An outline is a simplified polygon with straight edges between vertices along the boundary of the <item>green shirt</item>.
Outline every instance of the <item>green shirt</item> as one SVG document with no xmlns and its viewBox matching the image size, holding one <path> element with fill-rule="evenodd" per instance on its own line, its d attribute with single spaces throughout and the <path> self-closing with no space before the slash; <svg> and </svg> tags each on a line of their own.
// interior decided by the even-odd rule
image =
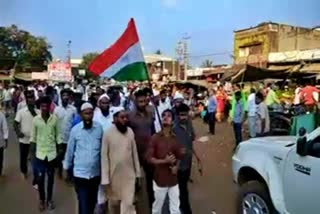
<svg viewBox="0 0 320 214">
<path fill-rule="evenodd" d="M 46 123 L 40 114 L 33 118 L 32 127 L 30 142 L 35 143 L 36 145 L 36 158 L 43 160 L 46 158 L 50 161 L 54 160 L 57 156 L 57 144 L 61 144 L 62 142 L 61 134 L 58 127 L 58 120 L 56 116 L 51 114 L 49 118 Z"/>
<path fill-rule="evenodd" d="M 266 101 L 265 101 L 267 106 L 271 106 L 270 105 L 279 103 L 279 100 L 274 90 L 269 90 L 269 91 L 266 97 Z"/>
</svg>

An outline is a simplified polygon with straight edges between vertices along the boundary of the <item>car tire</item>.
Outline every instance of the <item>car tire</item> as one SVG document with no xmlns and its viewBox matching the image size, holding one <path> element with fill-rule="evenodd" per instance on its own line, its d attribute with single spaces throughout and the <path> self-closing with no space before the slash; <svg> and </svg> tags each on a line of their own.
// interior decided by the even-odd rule
<svg viewBox="0 0 320 214">
<path fill-rule="evenodd" d="M 244 206 L 248 207 L 247 204 L 245 206 L 244 200 L 249 197 L 253 197 L 253 199 L 255 199 L 260 198 L 257 200 L 262 200 L 264 204 L 267 209 L 263 209 L 269 214 L 277 214 L 277 212 L 274 207 L 267 187 L 266 186 L 266 185 L 258 181 L 250 181 L 246 183 L 245 183 L 240 187 L 237 200 L 237 213 L 239 214 L 243 214 Z M 260 207 L 264 207 L 262 206 L 257 206 Z M 262 203 L 258 204 L 261 205 L 261 204 Z"/>
</svg>

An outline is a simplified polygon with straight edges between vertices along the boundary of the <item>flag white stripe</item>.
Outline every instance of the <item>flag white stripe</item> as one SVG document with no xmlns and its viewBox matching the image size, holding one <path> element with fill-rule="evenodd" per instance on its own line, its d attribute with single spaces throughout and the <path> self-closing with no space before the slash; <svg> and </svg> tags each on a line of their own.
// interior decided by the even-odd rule
<svg viewBox="0 0 320 214">
<path fill-rule="evenodd" d="M 117 61 L 103 72 L 100 76 L 103 77 L 109 77 L 109 78 L 113 76 L 123 68 L 128 65 L 131 64 L 138 62 L 142 62 L 144 61 L 144 57 L 139 42 L 137 42 L 137 43 L 130 47 Z"/>
</svg>

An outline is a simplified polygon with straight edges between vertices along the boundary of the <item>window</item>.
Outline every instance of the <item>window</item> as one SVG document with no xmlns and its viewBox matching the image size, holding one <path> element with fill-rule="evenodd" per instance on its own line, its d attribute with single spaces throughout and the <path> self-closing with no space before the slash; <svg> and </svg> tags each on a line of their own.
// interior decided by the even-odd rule
<svg viewBox="0 0 320 214">
<path fill-rule="evenodd" d="M 239 57 L 245 57 L 249 55 L 249 47 L 240 47 L 239 52 Z"/>
<path fill-rule="evenodd" d="M 251 45 L 240 47 L 239 50 L 239 57 L 246 57 L 250 55 L 255 55 L 262 54 L 262 44 L 260 43 L 258 44 Z"/>
</svg>

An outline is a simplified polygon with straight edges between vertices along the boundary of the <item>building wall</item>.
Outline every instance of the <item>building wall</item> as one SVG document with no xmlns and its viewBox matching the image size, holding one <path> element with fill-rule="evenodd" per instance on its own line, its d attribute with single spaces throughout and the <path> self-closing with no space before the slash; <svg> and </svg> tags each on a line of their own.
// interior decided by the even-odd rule
<svg viewBox="0 0 320 214">
<path fill-rule="evenodd" d="M 270 39 L 271 34 L 268 29 L 268 26 L 258 26 L 260 27 L 252 28 L 247 30 L 235 32 L 234 47 L 234 59 L 236 64 L 255 64 L 267 59 L 268 54 L 270 51 L 270 47 L 275 43 Z M 248 53 L 251 51 L 253 53 Z M 248 50 L 245 49 L 248 48 Z"/>
<path fill-rule="evenodd" d="M 304 28 L 285 25 L 279 25 L 279 45 L 278 52 L 292 51 L 297 50 L 304 50 L 320 48 L 320 31 L 318 30 L 313 30 L 308 28 Z"/>
<path fill-rule="evenodd" d="M 269 53 L 280 52 L 292 51 L 297 50 L 299 51 L 320 48 L 320 30 L 313 30 L 309 28 L 304 28 L 280 24 L 274 23 L 263 23 L 255 27 L 242 30 L 235 32 L 234 37 L 234 64 L 249 64 L 257 66 L 262 67 L 268 63 L 268 57 Z M 254 45 L 261 45 L 260 50 Z"/>
</svg>

